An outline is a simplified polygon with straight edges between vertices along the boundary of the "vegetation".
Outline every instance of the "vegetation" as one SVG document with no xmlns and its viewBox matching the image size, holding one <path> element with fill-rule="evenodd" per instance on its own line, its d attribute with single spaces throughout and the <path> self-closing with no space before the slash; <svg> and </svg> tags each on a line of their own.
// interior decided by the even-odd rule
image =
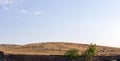
<svg viewBox="0 0 120 61">
<path fill-rule="evenodd" d="M 73 61 L 77 58 L 79 57 L 78 50 L 76 49 L 73 49 L 66 51 L 65 55 L 64 53 L 65 56 Z"/>
<path fill-rule="evenodd" d="M 93 57 L 97 55 L 96 46 L 96 44 L 91 44 L 88 48 L 82 55 L 84 58 L 85 56 L 85 60 L 88 61 L 92 61 Z"/>
<path fill-rule="evenodd" d="M 79 51 L 80 54 L 84 52 L 85 52 L 86 48 L 88 48 L 89 45 L 87 44 L 80 44 L 72 43 L 58 42 L 50 42 L 48 43 L 37 43 L 22 45 L 17 45 L 3 44 L 5 45 L 1 44 L 0 45 L 0 51 L 2 51 L 6 54 L 13 54 L 17 55 L 18 54 L 33 55 L 52 55 L 50 54 L 55 55 L 65 55 L 63 54 L 67 51 L 64 50 L 70 50 L 68 49 L 74 48 L 81 51 Z M 111 55 L 120 55 L 120 48 L 109 47 L 103 46 L 95 46 L 97 47 L 97 51 L 98 51 L 97 55 L 102 56 L 102 55 L 106 56 Z"/>
</svg>

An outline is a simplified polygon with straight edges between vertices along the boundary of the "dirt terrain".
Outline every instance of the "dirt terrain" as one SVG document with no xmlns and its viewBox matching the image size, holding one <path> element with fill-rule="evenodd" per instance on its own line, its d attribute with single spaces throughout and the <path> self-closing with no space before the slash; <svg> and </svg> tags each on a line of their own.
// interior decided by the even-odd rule
<svg viewBox="0 0 120 61">
<path fill-rule="evenodd" d="M 81 44 L 73 43 L 59 42 L 48 42 L 46 43 L 36 43 L 23 45 L 19 45 L 5 44 L 1 44 L 0 47 L 0 51 L 4 51 L 5 54 L 9 54 L 24 55 L 63 55 L 67 50 L 72 49 L 78 49 L 79 50 L 79 54 L 81 54 L 86 50 L 89 45 L 87 44 Z M 101 56 L 105 55 L 103 56 L 112 55 L 120 55 L 120 48 L 111 47 L 101 46 L 97 46 L 97 49 L 98 55 L 103 55 Z"/>
</svg>

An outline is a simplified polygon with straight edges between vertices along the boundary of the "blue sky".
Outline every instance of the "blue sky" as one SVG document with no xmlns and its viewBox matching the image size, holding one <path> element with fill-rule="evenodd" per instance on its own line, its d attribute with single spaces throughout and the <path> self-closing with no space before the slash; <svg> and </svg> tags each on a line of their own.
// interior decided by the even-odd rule
<svg viewBox="0 0 120 61">
<path fill-rule="evenodd" d="M 119 0 L 0 0 L 0 43 L 3 44 L 24 44 L 42 42 L 65 42 L 84 43 L 95 43 L 99 45 L 104 45 L 109 46 L 120 47 L 120 7 Z"/>
</svg>

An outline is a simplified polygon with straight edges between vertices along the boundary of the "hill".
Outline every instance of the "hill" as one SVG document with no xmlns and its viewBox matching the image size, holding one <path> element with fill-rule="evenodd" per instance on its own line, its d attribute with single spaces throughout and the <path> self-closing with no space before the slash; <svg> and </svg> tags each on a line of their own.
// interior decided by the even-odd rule
<svg viewBox="0 0 120 61">
<path fill-rule="evenodd" d="M 86 50 L 89 45 L 87 44 L 82 44 L 72 43 L 58 42 L 49 42 L 47 43 L 37 43 L 22 45 L 12 45 L 8 44 L 10 45 L 6 44 L 0 45 L 0 51 L 4 51 L 6 55 L 7 54 L 18 54 L 33 55 L 63 55 L 67 50 L 72 49 L 78 49 L 79 50 L 79 54 L 81 54 Z M 120 48 L 109 47 L 103 46 L 97 46 L 98 55 L 106 55 L 104 56 L 109 55 L 120 55 Z"/>
</svg>

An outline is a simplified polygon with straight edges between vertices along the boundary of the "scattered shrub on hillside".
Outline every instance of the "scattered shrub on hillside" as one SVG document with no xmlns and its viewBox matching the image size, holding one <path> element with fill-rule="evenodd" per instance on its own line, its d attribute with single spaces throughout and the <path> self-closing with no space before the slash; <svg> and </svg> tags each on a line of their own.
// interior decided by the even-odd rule
<svg viewBox="0 0 120 61">
<path fill-rule="evenodd" d="M 92 61 L 92 58 L 97 55 L 96 44 L 91 44 L 88 48 L 82 55 L 84 58 L 85 56 L 85 60 L 88 61 Z"/>
<path fill-rule="evenodd" d="M 78 58 L 79 57 L 78 50 L 76 49 L 72 49 L 67 51 L 66 51 L 64 55 L 69 58 L 71 59 Z"/>
</svg>

